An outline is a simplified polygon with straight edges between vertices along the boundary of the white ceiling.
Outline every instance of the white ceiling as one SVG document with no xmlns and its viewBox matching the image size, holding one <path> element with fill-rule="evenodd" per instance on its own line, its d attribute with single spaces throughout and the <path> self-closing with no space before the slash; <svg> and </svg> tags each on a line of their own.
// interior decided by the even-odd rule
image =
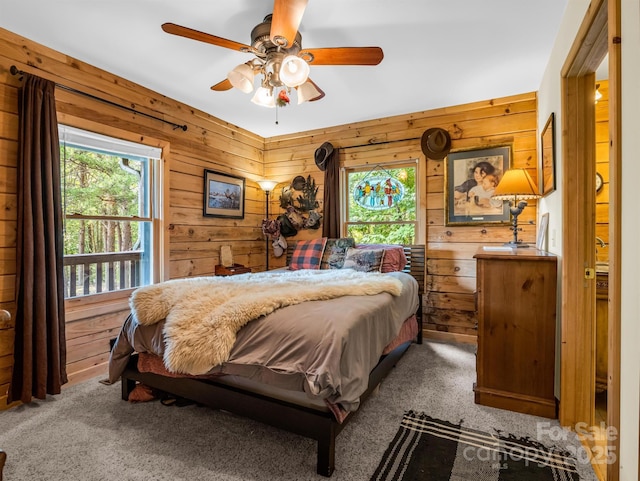
<svg viewBox="0 0 640 481">
<path fill-rule="evenodd" d="M 278 109 L 279 125 L 275 123 L 276 111 L 250 103 L 251 96 L 235 89 L 216 93 L 209 88 L 223 79 L 233 67 L 251 59 L 253 55 L 163 33 L 161 23 L 170 22 L 250 45 L 250 32 L 272 9 L 272 0 L 0 0 L 0 26 L 6 29 L 190 105 L 221 119 L 265 137 L 274 136 L 483 100 L 538 90 L 567 0 L 310 0 L 300 26 L 303 48 L 358 46 L 380 46 L 384 52 L 384 60 L 377 66 L 311 66 L 311 78 L 327 93 L 324 99 L 297 105 L 294 92 L 290 106 Z"/>
</svg>

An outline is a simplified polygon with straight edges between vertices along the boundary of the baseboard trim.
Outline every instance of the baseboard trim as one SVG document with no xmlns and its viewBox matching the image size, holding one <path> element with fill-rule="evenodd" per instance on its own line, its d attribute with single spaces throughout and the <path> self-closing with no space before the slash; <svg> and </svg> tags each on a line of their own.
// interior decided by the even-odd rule
<svg viewBox="0 0 640 481">
<path fill-rule="evenodd" d="M 465 334 L 454 333 L 431 330 L 425 329 L 423 332 L 423 337 L 428 339 L 443 341 L 477 345 L 477 336 Z"/>
<path fill-rule="evenodd" d="M 480 387 L 474 383 L 474 403 L 517 412 L 554 419 L 557 419 L 557 403 L 555 398 L 549 399 L 512 392 Z"/>
</svg>

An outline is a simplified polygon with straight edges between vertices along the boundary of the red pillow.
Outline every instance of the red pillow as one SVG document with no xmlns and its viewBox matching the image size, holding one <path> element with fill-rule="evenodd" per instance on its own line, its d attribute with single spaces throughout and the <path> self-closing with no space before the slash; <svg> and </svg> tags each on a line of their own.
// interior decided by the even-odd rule
<svg viewBox="0 0 640 481">
<path fill-rule="evenodd" d="M 308 269 L 319 269 L 327 239 L 326 237 L 304 241 L 298 241 L 292 255 L 289 265 L 289 269 L 293 270 Z"/>
</svg>

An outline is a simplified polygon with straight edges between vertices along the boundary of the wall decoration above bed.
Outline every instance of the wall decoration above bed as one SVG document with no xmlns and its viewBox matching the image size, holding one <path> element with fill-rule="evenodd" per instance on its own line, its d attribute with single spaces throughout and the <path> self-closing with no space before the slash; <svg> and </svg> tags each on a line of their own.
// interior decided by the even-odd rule
<svg viewBox="0 0 640 481">
<path fill-rule="evenodd" d="M 244 178 L 231 175 L 210 170 L 204 170 L 204 216 L 236 218 L 244 218 L 245 190 L 245 180 Z"/>
<path fill-rule="evenodd" d="M 289 186 L 283 187 L 280 199 L 280 204 L 281 208 L 286 209 L 291 206 L 303 212 L 307 212 L 319 208 L 319 203 L 316 199 L 318 189 L 313 178 L 309 174 L 306 179 L 303 176 L 299 175 L 294 178 Z"/>
<path fill-rule="evenodd" d="M 318 229 L 321 225 L 322 215 L 318 212 L 319 203 L 316 199 L 318 188 L 312 176 L 308 175 L 306 179 L 303 176 L 299 175 L 294 177 L 290 185 L 283 187 L 280 198 L 280 207 L 286 211 L 278 218 L 283 222 L 285 217 L 287 222 L 295 232 L 285 236 L 295 235 L 300 229 Z"/>
</svg>

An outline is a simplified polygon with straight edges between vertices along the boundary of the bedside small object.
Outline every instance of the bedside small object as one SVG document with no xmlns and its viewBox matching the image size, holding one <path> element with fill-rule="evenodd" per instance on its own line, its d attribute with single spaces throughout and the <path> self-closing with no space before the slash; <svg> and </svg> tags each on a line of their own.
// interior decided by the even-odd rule
<svg viewBox="0 0 640 481">
<path fill-rule="evenodd" d="M 227 267 L 232 267 L 234 266 L 232 249 L 230 245 L 223 245 L 225 246 L 221 246 L 221 265 Z"/>
<path fill-rule="evenodd" d="M 221 265 L 216 265 L 214 272 L 216 276 L 230 276 L 242 274 L 249 273 L 251 272 L 251 268 L 240 264 L 234 264 L 229 267 Z"/>
</svg>

